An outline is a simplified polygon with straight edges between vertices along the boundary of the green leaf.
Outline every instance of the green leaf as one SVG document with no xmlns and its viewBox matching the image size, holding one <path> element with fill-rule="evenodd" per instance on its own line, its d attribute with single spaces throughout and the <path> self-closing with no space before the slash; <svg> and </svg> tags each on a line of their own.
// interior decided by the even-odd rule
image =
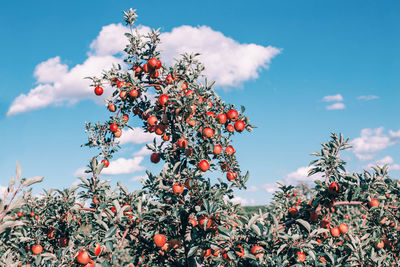
<svg viewBox="0 0 400 267">
<path fill-rule="evenodd" d="M 42 181 L 44 177 L 31 177 L 33 178 L 29 178 L 23 181 L 22 183 L 22 187 L 26 187 L 31 185 L 35 183 L 38 183 Z"/>
<path fill-rule="evenodd" d="M 261 234 L 260 228 L 255 224 L 252 224 L 251 227 L 251 228 L 259 237 Z"/>
<path fill-rule="evenodd" d="M 196 251 L 197 251 L 198 247 L 199 246 L 195 246 L 191 247 L 188 253 L 188 257 L 189 257 L 193 256 Z"/>
<path fill-rule="evenodd" d="M 258 214 L 254 215 L 249 221 L 247 227 L 249 227 L 254 224 L 256 220 L 260 217 Z"/>
<path fill-rule="evenodd" d="M 86 178 L 82 177 L 78 177 L 82 182 L 88 186 L 90 186 L 90 184 L 88 180 Z"/>
<path fill-rule="evenodd" d="M 297 222 L 303 226 L 305 228 L 306 228 L 307 231 L 310 232 L 311 228 L 310 224 L 306 221 L 302 219 L 297 219 L 296 222 Z"/>
</svg>

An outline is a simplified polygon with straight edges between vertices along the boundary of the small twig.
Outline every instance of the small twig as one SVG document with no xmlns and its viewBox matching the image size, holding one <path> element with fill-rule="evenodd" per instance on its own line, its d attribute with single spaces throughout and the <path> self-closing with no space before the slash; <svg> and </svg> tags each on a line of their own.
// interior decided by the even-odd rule
<svg viewBox="0 0 400 267">
<path fill-rule="evenodd" d="M 127 235 L 129 231 L 129 228 L 127 228 L 124 232 L 124 233 L 118 245 L 118 248 L 121 248 L 125 238 L 126 238 Z"/>
</svg>

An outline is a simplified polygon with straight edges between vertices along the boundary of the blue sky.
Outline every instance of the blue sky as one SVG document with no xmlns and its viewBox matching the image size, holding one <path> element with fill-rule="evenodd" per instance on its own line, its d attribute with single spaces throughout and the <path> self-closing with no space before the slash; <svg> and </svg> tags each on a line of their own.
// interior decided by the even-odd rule
<svg viewBox="0 0 400 267">
<path fill-rule="evenodd" d="M 399 86 L 400 52 L 400 21 L 398 17 L 400 5 L 397 1 L 243 1 L 175 1 L 140 1 L 56 1 L 21 1 L 5 3 L 0 11 L 0 34 L 2 38 L 0 45 L 0 121 L 1 125 L 0 186 L 5 185 L 14 173 L 16 159 L 20 162 L 25 176 L 45 176 L 45 181 L 34 188 L 37 193 L 42 188 L 71 186 L 76 180 L 76 174 L 96 152 L 79 146 L 85 142 L 84 121 L 103 121 L 109 116 L 103 104 L 80 92 L 81 77 L 69 77 L 61 92 L 65 100 L 15 114 L 7 115 L 15 100 L 22 94 L 28 95 L 31 90 L 51 79 L 56 80 L 80 64 L 84 67 L 89 57 L 105 49 L 90 45 L 95 41 L 108 45 L 98 37 L 103 28 L 121 22 L 121 11 L 131 7 L 138 10 L 140 25 L 161 28 L 166 37 L 175 28 L 172 40 L 166 41 L 166 54 L 171 57 L 174 49 L 193 43 L 178 31 L 184 29 L 203 38 L 228 41 L 234 52 L 245 46 L 245 52 L 229 58 L 210 42 L 202 44 L 205 58 L 216 57 L 220 59 L 215 66 L 208 66 L 210 76 L 216 78 L 220 85 L 217 91 L 226 102 L 247 106 L 247 114 L 258 128 L 250 134 L 243 134 L 235 138 L 235 146 L 242 168 L 250 171 L 249 192 L 237 192 L 238 200 L 245 204 L 264 204 L 271 198 L 270 191 L 277 180 L 292 182 L 303 181 L 310 153 L 319 149 L 319 144 L 328 139 L 330 132 L 340 132 L 353 140 L 354 149 L 344 154 L 351 171 L 360 170 L 375 162 L 390 164 L 393 178 L 399 175 L 400 163 Z M 132 140 L 114 158 L 122 158 L 139 167 L 134 172 L 105 176 L 114 182 L 121 181 L 133 190 L 140 187 L 140 182 L 131 180 L 144 174 L 143 168 L 158 169 L 150 165 L 147 154 L 140 162 L 136 153 L 145 145 Z M 221 80 L 225 73 L 217 71 L 229 66 L 238 66 L 233 80 Z M 56 57 L 54 65 L 44 67 L 40 77 L 34 74 L 40 64 Z M 61 67 L 60 72 L 54 72 L 51 67 Z M 27 98 L 24 105 L 35 100 Z M 52 97 L 51 87 L 46 96 Z"/>
</svg>

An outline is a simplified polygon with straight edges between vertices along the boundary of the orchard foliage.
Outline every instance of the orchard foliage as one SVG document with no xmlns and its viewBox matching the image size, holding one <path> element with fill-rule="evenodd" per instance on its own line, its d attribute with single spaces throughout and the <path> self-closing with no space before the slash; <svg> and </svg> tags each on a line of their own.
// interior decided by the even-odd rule
<svg viewBox="0 0 400 267">
<path fill-rule="evenodd" d="M 350 147 L 341 135 L 332 134 L 330 142 L 322 144 L 321 152 L 314 153 L 317 159 L 311 163 L 310 175 L 318 175 L 315 186 L 307 191 L 282 184 L 269 205 L 255 214 L 248 215 L 230 201 L 234 189 L 245 189 L 249 173 L 243 174 L 236 159 L 232 136 L 254 128 L 244 113 L 246 109 L 222 102 L 202 73 L 204 67 L 197 59 L 197 55 L 184 54 L 172 67 L 163 64 L 157 46 L 160 41 L 157 29 L 143 36 L 133 28 L 137 16 L 134 10 L 124 11 L 126 24 L 130 27 L 123 66 L 118 65 L 103 73 L 101 77 L 90 77 L 95 95 L 103 95 L 105 87 L 112 87 L 113 93 L 106 103 L 111 116 L 106 122 L 86 125 L 89 138 L 85 146 L 98 148 L 100 152 L 90 160 L 87 168 L 88 178 L 82 177 L 78 186 L 61 190 L 47 190 L 40 196 L 33 196 L 28 186 L 41 181 L 41 177 L 23 179 L 17 166 L 17 188 L 12 180 L 0 205 L 0 265 L 7 266 L 158 266 L 397 266 L 399 253 L 399 181 L 388 178 L 387 167 L 374 167 L 374 172 L 346 173 L 345 163 L 340 157 L 340 152 Z M 155 164 L 164 164 L 160 173 L 154 174 L 148 171 L 142 189 L 132 192 L 119 182 L 115 188 L 99 177 L 119 148 L 118 140 L 135 121 L 139 121 L 144 130 L 159 136 L 148 147 L 152 152 L 148 159 Z"/>
</svg>

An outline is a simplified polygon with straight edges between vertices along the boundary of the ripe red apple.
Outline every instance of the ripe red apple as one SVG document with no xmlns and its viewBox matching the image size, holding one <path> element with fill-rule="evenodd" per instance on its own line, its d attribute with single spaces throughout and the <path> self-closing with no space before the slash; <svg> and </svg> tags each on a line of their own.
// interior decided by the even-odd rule
<svg viewBox="0 0 400 267">
<path fill-rule="evenodd" d="M 147 63 L 150 68 L 155 69 L 157 66 L 158 62 L 156 58 L 151 58 Z"/>
<path fill-rule="evenodd" d="M 175 183 L 172 188 L 174 194 L 182 194 L 184 189 L 184 186 L 179 183 Z"/>
<path fill-rule="evenodd" d="M 215 114 L 212 112 L 210 111 L 205 114 L 208 116 L 215 117 Z"/>
<path fill-rule="evenodd" d="M 162 63 L 160 59 L 159 61 L 158 59 L 156 68 L 159 69 L 162 67 Z"/>
<path fill-rule="evenodd" d="M 119 129 L 115 132 L 114 133 L 114 137 L 118 138 L 122 136 L 122 131 L 123 130 Z"/>
<path fill-rule="evenodd" d="M 166 242 L 166 238 L 165 235 L 160 234 L 156 234 L 153 238 L 153 240 L 157 247 L 161 247 L 160 248 L 164 246 Z"/>
<path fill-rule="evenodd" d="M 300 251 L 298 251 L 297 254 L 297 262 L 302 263 L 300 262 L 304 262 L 306 257 L 305 253 L 304 253 Z"/>
<path fill-rule="evenodd" d="M 228 111 L 227 114 L 228 119 L 230 119 L 232 121 L 236 121 L 238 118 L 238 112 L 236 110 L 232 109 Z"/>
<path fill-rule="evenodd" d="M 80 264 L 82 265 L 86 265 L 88 262 L 89 264 L 90 258 L 87 252 L 82 250 L 83 251 L 80 251 L 76 257 L 76 261 Z"/>
<path fill-rule="evenodd" d="M 376 199 L 371 199 L 369 202 L 369 207 L 379 207 L 379 201 Z"/>
<path fill-rule="evenodd" d="M 208 128 L 204 128 L 203 132 L 203 136 L 210 138 L 211 137 L 214 135 L 214 130 L 210 128 L 206 127 Z"/>
<path fill-rule="evenodd" d="M 230 124 L 226 126 L 226 130 L 231 133 L 235 132 L 234 131 L 234 126 L 231 124 Z"/>
<path fill-rule="evenodd" d="M 100 162 L 104 162 L 104 167 L 107 168 L 108 167 L 110 163 L 109 164 L 109 160 L 105 159 L 104 159 Z"/>
<path fill-rule="evenodd" d="M 183 137 L 179 139 L 178 139 L 177 143 L 178 147 L 182 148 L 186 148 L 188 145 L 188 141 Z"/>
<path fill-rule="evenodd" d="M 160 161 L 160 157 L 158 153 L 154 152 L 153 154 L 152 152 L 150 159 L 152 163 L 158 163 Z"/>
<path fill-rule="evenodd" d="M 116 106 L 114 104 L 110 104 L 109 103 L 108 108 L 110 112 L 115 112 L 116 110 Z"/>
<path fill-rule="evenodd" d="M 207 160 L 201 160 L 198 165 L 198 168 L 202 171 L 204 172 L 208 170 L 209 168 L 209 164 Z"/>
<path fill-rule="evenodd" d="M 140 92 L 138 90 L 134 89 L 130 90 L 129 93 L 130 97 L 135 98 L 139 97 L 140 96 Z"/>
<path fill-rule="evenodd" d="M 129 115 L 125 114 L 122 115 L 124 121 L 127 122 L 129 121 Z"/>
<path fill-rule="evenodd" d="M 339 237 L 340 235 L 340 231 L 338 227 L 335 227 L 330 229 L 330 234 L 331 232 L 332 237 Z"/>
<path fill-rule="evenodd" d="M 173 82 L 173 78 L 171 74 L 167 75 L 167 76 L 165 80 L 166 83 L 168 84 L 172 84 Z"/>
<path fill-rule="evenodd" d="M 158 102 L 163 106 L 166 104 L 169 98 L 169 96 L 164 94 L 163 94 L 158 98 Z"/>
<path fill-rule="evenodd" d="M 94 91 L 96 95 L 100 96 L 101 95 L 102 95 L 104 91 L 102 87 L 95 87 Z"/>
<path fill-rule="evenodd" d="M 115 133 L 118 129 L 118 125 L 115 124 L 111 124 L 109 128 L 111 132 Z"/>
<path fill-rule="evenodd" d="M 128 91 L 121 91 L 119 94 L 120 98 L 122 99 L 126 99 L 128 93 L 126 92 Z"/>
<path fill-rule="evenodd" d="M 238 132 L 242 132 L 245 128 L 245 123 L 242 121 L 236 121 L 234 125 L 235 130 Z"/>
<path fill-rule="evenodd" d="M 156 116 L 151 116 L 147 119 L 147 123 L 151 126 L 155 126 L 156 125 L 158 120 Z"/>
<path fill-rule="evenodd" d="M 188 90 L 187 92 L 186 90 L 185 96 L 192 97 L 193 97 L 194 92 L 192 90 Z"/>
<path fill-rule="evenodd" d="M 102 248 L 99 243 L 96 243 L 94 250 L 96 256 L 100 255 L 100 254 L 102 250 Z"/>
<path fill-rule="evenodd" d="M 346 234 L 348 232 L 348 228 L 347 224 L 343 223 L 339 225 L 339 229 L 342 234 Z"/>
<path fill-rule="evenodd" d="M 120 88 L 124 86 L 125 84 L 126 83 L 122 81 L 118 81 L 117 83 L 117 87 Z"/>
<path fill-rule="evenodd" d="M 223 113 L 222 114 L 218 114 L 217 117 L 218 122 L 221 124 L 225 124 L 227 120 L 227 115 Z"/>
<path fill-rule="evenodd" d="M 32 247 L 32 252 L 34 255 L 38 255 L 38 254 L 42 253 L 43 249 L 41 245 L 37 244 L 33 246 Z"/>
<path fill-rule="evenodd" d="M 262 247 L 258 245 L 254 245 L 251 249 L 251 255 L 252 253 L 255 257 L 256 255 L 256 259 L 257 257 L 258 259 L 261 254 L 263 250 L 263 247 Z"/>
<path fill-rule="evenodd" d="M 214 155 L 218 155 L 221 154 L 222 150 L 222 149 L 221 145 L 214 145 L 213 153 Z"/>
<path fill-rule="evenodd" d="M 226 146 L 225 153 L 228 153 L 226 154 L 231 155 L 235 153 L 235 151 L 233 147 L 232 146 L 228 146 L 227 148 Z"/>
<path fill-rule="evenodd" d="M 228 181 L 232 181 L 236 179 L 237 175 L 237 173 L 233 172 L 229 171 L 231 172 L 228 172 L 226 176 Z"/>
</svg>

